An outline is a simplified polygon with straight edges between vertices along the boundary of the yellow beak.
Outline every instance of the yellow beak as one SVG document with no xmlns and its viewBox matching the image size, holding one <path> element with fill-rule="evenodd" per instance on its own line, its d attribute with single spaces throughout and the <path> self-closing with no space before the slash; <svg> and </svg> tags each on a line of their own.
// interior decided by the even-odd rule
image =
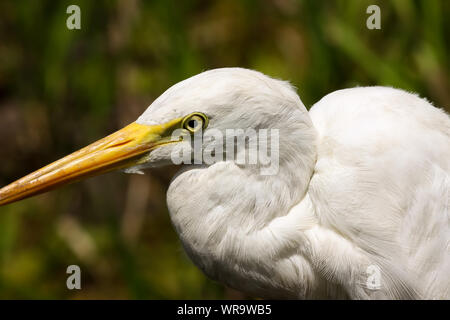
<svg viewBox="0 0 450 320">
<path fill-rule="evenodd" d="M 38 170 L 0 189 L 0 205 L 4 205 L 41 193 L 48 191 L 62 185 L 114 170 L 128 167 L 139 164 L 145 154 L 161 145 L 176 142 L 171 140 L 171 134 L 175 128 L 179 127 L 182 119 L 176 119 L 161 125 L 150 126 L 133 123 L 118 131 Z"/>
</svg>

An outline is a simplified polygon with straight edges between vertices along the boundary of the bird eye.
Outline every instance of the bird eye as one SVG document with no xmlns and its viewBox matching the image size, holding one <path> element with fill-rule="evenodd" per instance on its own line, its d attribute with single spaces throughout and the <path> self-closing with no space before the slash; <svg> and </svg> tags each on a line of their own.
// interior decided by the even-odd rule
<svg viewBox="0 0 450 320">
<path fill-rule="evenodd" d="M 201 113 L 193 113 L 185 118 L 182 123 L 182 127 L 192 133 L 194 133 L 201 129 L 205 129 L 208 123 L 208 119 L 207 119 L 206 115 L 205 115 Z"/>
</svg>

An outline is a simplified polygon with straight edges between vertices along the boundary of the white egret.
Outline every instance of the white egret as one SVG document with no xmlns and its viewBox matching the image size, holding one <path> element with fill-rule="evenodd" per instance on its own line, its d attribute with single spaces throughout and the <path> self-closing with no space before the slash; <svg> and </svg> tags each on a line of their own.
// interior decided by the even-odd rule
<svg viewBox="0 0 450 320">
<path fill-rule="evenodd" d="M 35 172 L 0 190 L 0 204 L 6 204 L 42 192 L 71 181 L 119 168 L 134 171 L 171 162 L 174 149 L 190 142 L 170 139 L 175 129 L 195 130 L 199 126 L 224 132 L 228 129 L 279 129 L 279 169 L 275 175 L 262 175 L 258 169 L 264 164 L 237 164 L 234 158 L 217 161 L 211 164 L 184 165 L 169 186 L 167 201 L 171 218 L 187 253 L 196 265 L 212 278 L 257 297 L 278 298 L 307 298 L 398 299 L 411 298 L 450 299 L 450 237 L 449 226 L 450 180 L 450 120 L 448 115 L 425 100 L 404 91 L 385 87 L 364 87 L 336 91 L 322 98 L 308 112 L 293 88 L 286 82 L 270 78 L 258 72 L 239 68 L 225 68 L 205 72 L 174 85 L 162 95 L 131 125 Z M 204 139 L 203 148 L 216 141 Z"/>
</svg>

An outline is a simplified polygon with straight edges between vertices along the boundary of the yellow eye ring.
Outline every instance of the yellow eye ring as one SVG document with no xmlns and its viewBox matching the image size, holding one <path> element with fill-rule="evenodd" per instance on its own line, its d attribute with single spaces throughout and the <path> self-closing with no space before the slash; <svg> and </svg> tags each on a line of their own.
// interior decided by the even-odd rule
<svg viewBox="0 0 450 320">
<path fill-rule="evenodd" d="M 201 129 L 205 129 L 207 127 L 208 123 L 208 117 L 204 114 L 199 112 L 195 112 L 185 117 L 182 122 L 182 128 L 187 130 L 191 133 L 195 133 Z"/>
</svg>

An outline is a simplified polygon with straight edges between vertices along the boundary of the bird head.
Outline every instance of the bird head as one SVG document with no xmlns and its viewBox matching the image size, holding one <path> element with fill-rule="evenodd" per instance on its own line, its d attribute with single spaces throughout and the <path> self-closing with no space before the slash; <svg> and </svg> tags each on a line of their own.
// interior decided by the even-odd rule
<svg viewBox="0 0 450 320">
<path fill-rule="evenodd" d="M 255 71 L 238 68 L 226 68 L 207 71 L 176 84 L 165 92 L 133 123 L 114 133 L 36 171 L 0 189 L 0 206 L 50 190 L 68 183 L 115 170 L 140 173 L 142 169 L 174 163 L 182 167 L 172 180 L 167 193 L 167 204 L 172 222 L 188 255 L 209 276 L 223 281 L 231 287 L 239 288 L 244 278 L 253 283 L 245 290 L 258 296 L 260 273 L 271 274 L 271 252 L 285 252 L 284 245 L 290 246 L 290 241 L 285 242 L 283 237 L 276 241 L 271 231 L 257 232 L 277 217 L 283 216 L 304 196 L 313 171 L 316 157 L 315 139 L 316 133 L 308 113 L 294 89 L 286 82 L 274 79 Z M 248 270 L 240 277 L 227 277 L 230 270 Z M 280 170 L 271 171 L 272 163 L 267 161 L 268 154 Z M 292 291 L 279 288 L 280 296 L 288 296 Z M 250 161 L 251 153 L 258 156 L 255 163 Z M 269 254 L 268 259 L 261 259 L 262 253 Z M 270 170 L 267 176 L 263 171 L 268 165 Z M 274 130 L 276 139 L 266 131 Z M 264 291 L 271 287 L 264 284 Z M 225 275 L 217 273 L 221 268 Z M 233 148 L 228 148 L 231 139 Z M 207 160 L 203 155 L 212 155 Z M 286 283 L 294 283 L 289 278 Z M 266 151 L 261 152 L 263 144 Z M 201 156 L 197 157 L 198 148 Z"/>
<path fill-rule="evenodd" d="M 124 128 L 28 175 L 0 189 L 0 206 L 41 193 L 72 182 L 118 169 L 130 172 L 139 172 L 143 168 L 163 165 L 174 162 L 174 156 L 183 151 L 185 159 L 191 159 L 194 151 L 192 140 L 188 138 L 198 135 L 202 138 L 208 131 L 223 132 L 230 129 L 287 128 L 289 117 L 292 112 L 282 112 L 287 110 L 307 113 L 294 90 L 285 82 L 273 79 L 255 71 L 238 68 L 224 68 L 207 71 L 178 83 L 170 88 L 154 101 L 137 120 Z M 201 139 L 201 149 L 218 143 L 217 139 Z M 227 152 L 225 148 L 215 148 L 216 158 L 220 158 Z"/>
</svg>

